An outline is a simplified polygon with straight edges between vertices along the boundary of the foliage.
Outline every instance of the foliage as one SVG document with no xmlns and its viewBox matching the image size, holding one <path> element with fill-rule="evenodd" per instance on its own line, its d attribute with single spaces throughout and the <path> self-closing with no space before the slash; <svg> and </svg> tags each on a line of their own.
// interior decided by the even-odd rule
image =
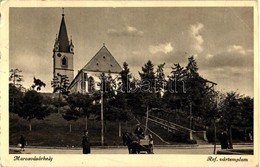
<svg viewBox="0 0 260 167">
<path fill-rule="evenodd" d="M 65 120 L 69 121 L 73 120 L 74 121 L 78 120 L 80 116 L 80 112 L 76 110 L 72 110 L 69 105 L 68 105 L 61 107 L 61 109 L 62 116 Z"/>
<path fill-rule="evenodd" d="M 48 109 L 47 111 L 46 108 L 47 107 L 42 104 L 42 96 L 37 92 L 33 90 L 30 90 L 26 92 L 24 97 L 22 101 L 22 107 L 21 111 L 18 112 L 18 115 L 23 118 L 27 120 L 31 123 L 31 122 L 34 118 L 39 119 L 43 119 L 49 115 Z M 31 131 L 31 126 L 30 129 Z"/>
<path fill-rule="evenodd" d="M 69 95 L 67 94 L 69 93 L 67 89 L 69 85 L 69 80 L 67 76 L 66 75 L 62 75 L 58 73 L 57 76 L 54 76 L 53 81 L 51 83 L 52 87 L 54 88 L 53 93 L 59 92 L 59 94 L 65 95 Z"/>
<path fill-rule="evenodd" d="M 73 111 L 80 114 L 81 115 L 89 117 L 89 116 L 91 112 L 92 111 L 88 109 L 91 107 L 93 99 L 92 101 L 92 99 L 88 94 L 84 94 L 76 93 L 74 94 L 69 94 L 68 98 L 67 99 L 68 104 L 72 111 Z"/>
<path fill-rule="evenodd" d="M 127 93 L 130 91 L 130 80 L 132 77 L 130 73 L 130 68 L 129 70 L 128 65 L 125 61 L 123 64 L 123 70 L 119 73 L 119 77 L 118 80 L 120 81 L 119 84 L 118 91 L 126 94 Z"/>
<path fill-rule="evenodd" d="M 10 112 L 16 113 L 21 110 L 22 104 L 23 92 L 18 88 L 12 84 L 9 84 L 9 108 Z"/>
<path fill-rule="evenodd" d="M 241 95 L 236 92 L 231 91 L 231 92 L 226 93 L 225 97 L 220 103 L 220 116 L 221 120 L 220 120 L 225 126 L 226 124 L 226 128 L 230 127 L 236 121 L 241 121 L 239 120 L 238 120 L 240 116 L 241 112 L 241 105 L 240 103 Z"/>
<path fill-rule="evenodd" d="M 182 109 L 183 105 L 183 104 L 185 101 L 186 100 L 184 94 L 186 90 L 184 90 L 185 88 L 185 84 L 184 86 L 186 74 L 186 70 L 178 64 L 174 64 L 174 68 L 173 66 L 172 69 L 170 76 L 167 77 L 170 79 L 168 79 L 165 92 L 163 98 L 164 107 L 165 107 L 171 110 L 174 109 Z"/>
<path fill-rule="evenodd" d="M 243 96 L 240 100 L 241 110 L 241 112 L 239 120 L 241 121 L 236 122 L 235 126 L 238 126 L 249 127 L 253 129 L 253 125 L 254 121 L 253 117 L 254 113 L 254 99 L 248 96 L 244 97 Z"/>
<path fill-rule="evenodd" d="M 164 69 L 165 63 L 161 64 L 160 63 L 157 67 L 155 75 L 155 82 L 156 80 L 155 84 L 156 82 L 155 86 L 155 90 L 157 94 L 158 97 L 160 98 L 162 96 L 165 86 L 166 81 L 165 78 Z"/>
<path fill-rule="evenodd" d="M 224 97 L 221 101 L 220 103 L 219 118 L 220 119 L 219 124 L 223 130 L 227 130 L 228 132 L 229 142 L 231 149 L 232 147 L 232 128 L 238 127 L 247 129 L 248 128 L 252 130 L 253 130 L 253 98 L 248 97 L 244 97 L 238 93 L 233 91 L 229 92 L 227 92 Z"/>
<path fill-rule="evenodd" d="M 64 97 L 68 95 L 69 93 L 69 91 L 67 89 L 69 85 L 69 80 L 67 76 L 66 75 L 62 75 L 58 73 L 57 72 L 57 76 L 54 76 L 53 81 L 52 80 L 51 84 L 54 90 L 53 89 L 53 93 L 59 92 L 57 93 L 59 94 L 58 101 L 58 112 L 60 112 L 61 102 L 62 104 L 61 99 L 62 101 L 61 95 L 65 96 Z"/>
<path fill-rule="evenodd" d="M 41 87 L 45 87 L 46 85 L 44 82 L 39 79 L 37 79 L 34 77 L 33 76 L 34 82 L 35 83 L 31 86 L 34 91 L 34 89 L 35 87 L 37 91 L 40 91 L 41 89 Z"/>
<path fill-rule="evenodd" d="M 21 83 L 23 80 L 23 75 L 21 75 L 22 70 L 16 69 L 11 69 L 10 72 L 11 73 L 9 77 L 9 82 L 10 80 L 9 87 L 9 110 L 14 113 L 17 113 L 21 106 L 21 99 L 23 95 L 22 90 L 24 89 Z"/>
<path fill-rule="evenodd" d="M 20 70 L 16 68 L 17 69 L 11 69 L 10 71 L 11 75 L 9 77 L 9 82 L 10 80 L 12 84 L 16 87 L 20 89 L 22 88 L 22 84 L 21 83 L 23 80 L 23 75 L 19 74 L 23 71 L 21 70 Z"/>
<path fill-rule="evenodd" d="M 145 108 L 148 106 L 150 107 L 148 108 L 157 107 L 158 105 L 158 97 L 156 93 L 156 78 L 154 70 L 154 66 L 150 60 L 142 67 L 142 72 L 139 72 L 140 78 L 141 78 L 140 87 L 140 92 L 138 92 L 141 97 L 141 102 Z M 162 75 L 161 73 L 160 75 Z"/>
</svg>

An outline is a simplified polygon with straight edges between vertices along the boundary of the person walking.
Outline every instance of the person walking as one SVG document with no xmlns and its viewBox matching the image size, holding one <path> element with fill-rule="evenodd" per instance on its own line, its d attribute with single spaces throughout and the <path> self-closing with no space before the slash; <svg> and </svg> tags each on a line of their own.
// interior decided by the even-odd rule
<svg viewBox="0 0 260 167">
<path fill-rule="evenodd" d="M 83 139 L 82 140 L 83 154 L 90 154 L 91 150 L 90 152 L 90 144 L 88 140 L 88 130 L 84 130 Z"/>
<path fill-rule="evenodd" d="M 225 131 L 221 132 L 220 137 L 221 150 L 222 149 L 228 149 L 228 138 L 227 133 L 228 132 Z"/>
<path fill-rule="evenodd" d="M 148 135 L 149 141 L 149 152 L 150 154 L 154 154 L 153 151 L 153 147 L 154 141 L 153 143 L 153 138 L 152 134 L 150 134 Z"/>
<path fill-rule="evenodd" d="M 20 144 L 20 149 L 21 147 L 20 151 L 25 151 L 26 140 L 25 139 L 23 135 L 21 135 L 20 138 L 19 142 Z"/>
</svg>

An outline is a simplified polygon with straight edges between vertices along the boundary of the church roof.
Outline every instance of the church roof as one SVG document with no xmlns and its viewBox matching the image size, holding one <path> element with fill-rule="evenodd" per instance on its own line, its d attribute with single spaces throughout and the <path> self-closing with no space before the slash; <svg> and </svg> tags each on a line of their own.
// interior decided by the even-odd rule
<svg viewBox="0 0 260 167">
<path fill-rule="evenodd" d="M 58 35 L 59 51 L 62 52 L 67 52 L 71 51 L 69 49 L 70 44 L 69 46 L 69 42 L 66 26 L 64 16 L 64 14 L 62 14 L 62 18 L 60 26 L 59 34 Z"/>
<path fill-rule="evenodd" d="M 103 46 L 89 62 L 84 66 L 82 70 L 86 71 L 97 72 L 102 72 L 109 73 L 107 72 L 114 73 L 120 73 L 122 70 L 121 66 L 119 64 L 116 60 L 108 50 L 104 44 Z"/>
</svg>

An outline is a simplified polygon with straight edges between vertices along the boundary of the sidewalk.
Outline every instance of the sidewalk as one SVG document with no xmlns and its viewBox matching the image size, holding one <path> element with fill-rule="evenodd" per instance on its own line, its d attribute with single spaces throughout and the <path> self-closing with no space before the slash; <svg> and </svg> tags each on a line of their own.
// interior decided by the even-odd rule
<svg viewBox="0 0 260 167">
<path fill-rule="evenodd" d="M 154 145 L 154 148 L 161 149 L 190 149 L 207 148 L 213 148 L 214 146 L 213 144 L 205 144 L 201 145 L 195 144 L 177 144 L 173 145 Z M 26 148 L 46 149 L 54 149 L 71 150 L 80 150 L 83 148 L 79 147 L 58 147 L 40 146 L 26 146 Z M 128 147 L 126 146 L 122 146 L 122 145 L 120 146 L 91 146 L 92 149 L 124 149 Z M 234 143 L 233 145 L 235 149 L 237 147 L 242 148 L 253 148 L 253 143 Z M 20 149 L 11 144 L 10 149 Z M 215 146 L 219 147 L 221 146 L 218 144 Z"/>
</svg>

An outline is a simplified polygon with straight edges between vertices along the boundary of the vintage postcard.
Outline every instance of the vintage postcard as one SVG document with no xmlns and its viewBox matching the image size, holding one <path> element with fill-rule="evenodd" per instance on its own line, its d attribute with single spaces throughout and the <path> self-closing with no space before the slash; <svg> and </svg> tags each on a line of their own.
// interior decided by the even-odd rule
<svg viewBox="0 0 260 167">
<path fill-rule="evenodd" d="M 0 49 L 1 77 L 0 102 L 1 114 L 1 166 L 146 166 L 152 167 L 175 166 L 258 166 L 259 146 L 258 130 L 259 123 L 258 104 L 259 98 L 258 77 L 259 73 L 258 26 L 258 1 L 54 1 L 1 1 L 0 35 L 1 41 Z"/>
</svg>

